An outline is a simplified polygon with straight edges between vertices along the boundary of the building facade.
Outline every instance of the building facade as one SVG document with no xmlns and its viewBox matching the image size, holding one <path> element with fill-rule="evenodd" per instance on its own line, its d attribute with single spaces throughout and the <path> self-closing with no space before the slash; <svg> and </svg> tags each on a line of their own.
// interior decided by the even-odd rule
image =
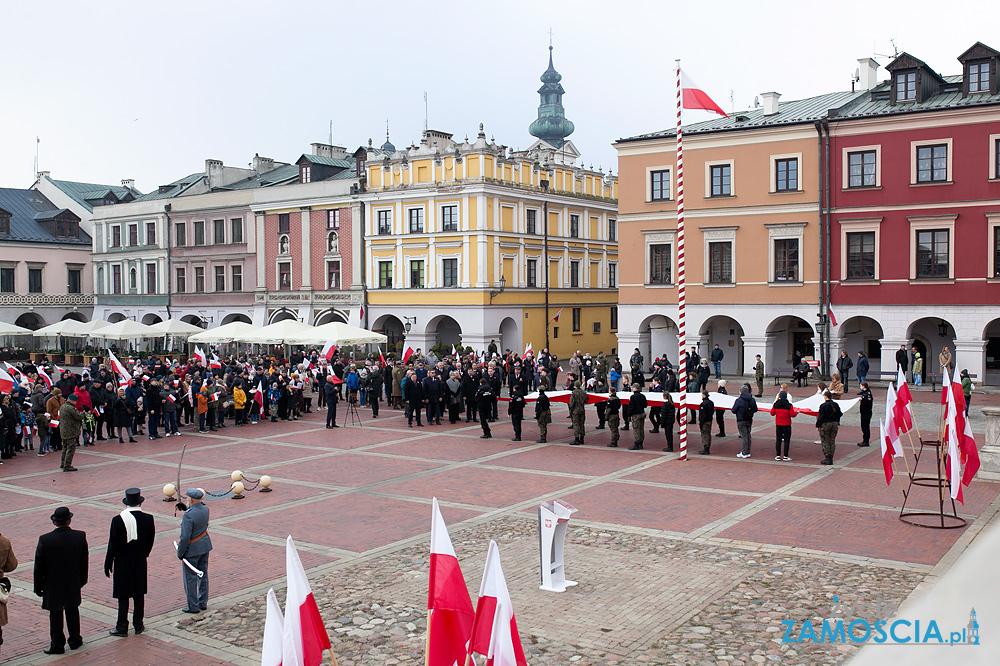
<svg viewBox="0 0 1000 666">
<path fill-rule="evenodd" d="M 30 189 L 38 191 L 58 207 L 70 210 L 80 218 L 80 225 L 85 232 L 92 234 L 91 218 L 95 207 L 113 205 L 130 202 L 143 195 L 135 188 L 133 179 L 123 179 L 120 186 L 51 179 L 50 171 L 40 171 Z"/>
<path fill-rule="evenodd" d="M 91 259 L 91 238 L 81 227 L 80 217 L 70 210 L 60 207 L 36 190 L 0 188 L 0 320 L 33 330 L 67 319 L 90 321 L 94 306 L 93 285 L 89 268 Z"/>
</svg>

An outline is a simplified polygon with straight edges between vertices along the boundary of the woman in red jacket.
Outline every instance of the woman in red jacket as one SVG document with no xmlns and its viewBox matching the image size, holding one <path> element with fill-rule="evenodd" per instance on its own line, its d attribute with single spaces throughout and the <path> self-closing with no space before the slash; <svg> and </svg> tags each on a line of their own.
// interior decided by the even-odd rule
<svg viewBox="0 0 1000 666">
<path fill-rule="evenodd" d="M 789 452 L 791 429 L 791 418 L 795 417 L 798 413 L 794 406 L 789 402 L 787 392 L 781 390 L 770 411 L 771 415 L 775 417 L 776 435 L 776 452 L 775 461 L 790 461 Z"/>
</svg>

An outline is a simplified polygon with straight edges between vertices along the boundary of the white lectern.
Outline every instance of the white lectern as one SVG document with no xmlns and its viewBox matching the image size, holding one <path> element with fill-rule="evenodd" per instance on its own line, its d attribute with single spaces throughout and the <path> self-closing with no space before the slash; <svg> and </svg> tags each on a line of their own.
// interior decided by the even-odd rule
<svg viewBox="0 0 1000 666">
<path fill-rule="evenodd" d="M 564 543 L 569 517 L 578 510 L 562 500 L 553 500 L 542 504 L 539 508 L 540 557 L 541 561 L 541 582 L 540 589 L 549 591 L 564 592 L 567 587 L 577 585 L 576 581 L 567 580 L 565 576 L 564 561 Z"/>
</svg>

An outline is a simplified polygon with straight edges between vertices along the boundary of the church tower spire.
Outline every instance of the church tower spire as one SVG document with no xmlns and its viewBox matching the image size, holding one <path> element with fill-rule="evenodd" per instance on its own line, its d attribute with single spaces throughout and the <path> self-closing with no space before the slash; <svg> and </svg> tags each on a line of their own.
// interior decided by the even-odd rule
<svg viewBox="0 0 1000 666">
<path fill-rule="evenodd" d="M 540 97 L 537 119 L 531 123 L 529 130 L 530 134 L 548 143 L 555 148 L 561 148 L 566 141 L 566 137 L 574 131 L 574 124 L 565 117 L 565 110 L 562 103 L 562 96 L 565 92 L 560 83 L 562 76 L 554 69 L 552 57 L 553 46 L 549 45 L 549 61 L 547 69 L 540 78 L 543 84 L 538 90 Z"/>
</svg>

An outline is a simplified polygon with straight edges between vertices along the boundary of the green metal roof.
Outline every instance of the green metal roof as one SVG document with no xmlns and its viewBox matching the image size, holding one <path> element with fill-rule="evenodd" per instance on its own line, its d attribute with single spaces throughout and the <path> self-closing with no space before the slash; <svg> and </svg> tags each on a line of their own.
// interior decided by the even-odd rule
<svg viewBox="0 0 1000 666">
<path fill-rule="evenodd" d="M 76 245 L 88 247 L 92 244 L 91 238 L 81 227 L 78 238 L 56 237 L 47 227 L 39 222 L 50 220 L 68 210 L 58 208 L 39 191 L 8 188 L 0 188 L 0 208 L 11 214 L 9 234 L 0 236 L 0 248 L 7 241 L 31 242 L 64 245 Z M 75 214 L 71 213 L 75 219 L 79 219 Z"/>
<path fill-rule="evenodd" d="M 89 211 L 93 212 L 93 205 L 87 200 L 103 200 L 104 196 L 90 196 L 99 192 L 107 193 L 109 191 L 114 193 L 119 200 L 123 198 L 130 193 L 137 198 L 141 197 L 142 193 L 134 188 L 130 189 L 122 186 L 108 185 L 49 179 L 55 186 Z"/>
<path fill-rule="evenodd" d="M 339 168 L 349 168 L 353 166 L 353 160 L 349 159 L 335 158 L 325 157 L 308 154 L 304 154 L 298 161 L 305 160 L 313 164 L 317 164 Z"/>
</svg>

